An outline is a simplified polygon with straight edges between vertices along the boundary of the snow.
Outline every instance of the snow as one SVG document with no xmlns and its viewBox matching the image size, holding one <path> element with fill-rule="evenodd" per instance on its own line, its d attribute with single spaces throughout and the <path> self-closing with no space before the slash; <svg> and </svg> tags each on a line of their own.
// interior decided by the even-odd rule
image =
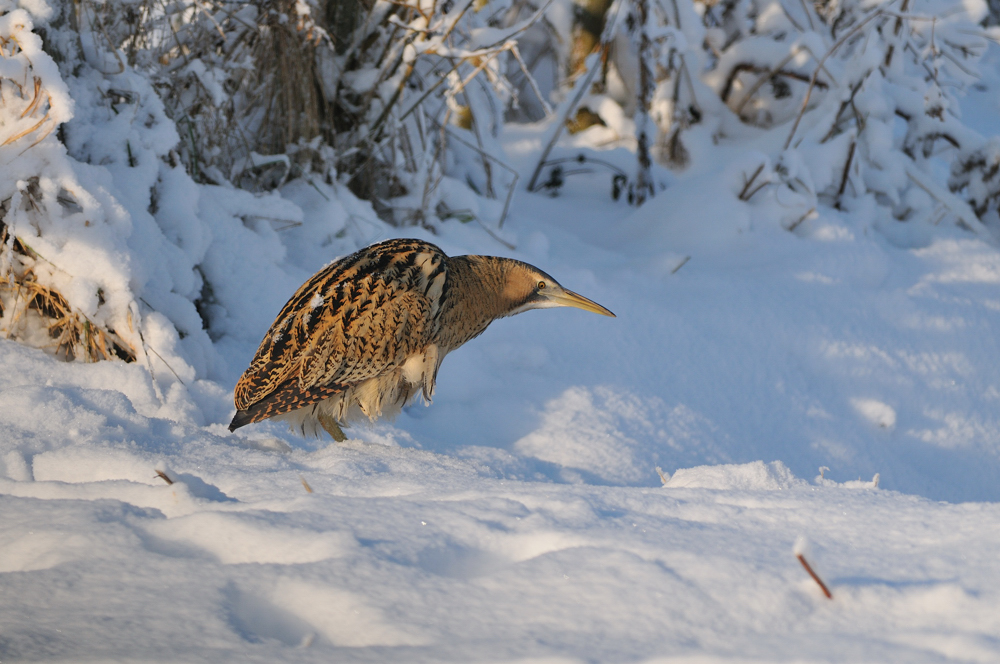
<svg viewBox="0 0 1000 664">
<path fill-rule="evenodd" d="M 195 181 L 170 155 L 179 136 L 150 83 L 132 69 L 99 76 L 82 63 L 68 76 L 42 51 L 28 14 L 47 20 L 48 4 L 26 1 L 0 18 L 0 35 L 17 34 L 28 56 L 4 61 L 18 76 L 41 75 L 64 138 L 28 136 L 0 149 L 0 198 L 12 200 L 5 222 L 60 267 L 35 266 L 79 311 L 135 340 L 136 362 L 66 363 L 13 340 L 8 320 L 0 329 L 0 661 L 303 662 L 992 662 L 1000 660 L 1000 363 L 1000 253 L 995 239 L 930 158 L 907 172 L 878 78 L 855 99 L 873 117 L 864 132 L 783 149 L 787 125 L 720 142 L 703 125 L 684 133 L 693 160 L 685 171 L 653 170 L 661 189 L 637 211 L 611 198 L 607 171 L 568 175 L 558 190 L 529 194 L 523 186 L 554 129 L 553 122 L 502 127 L 495 140 L 522 178 L 500 236 L 513 250 L 457 215 L 429 227 L 390 227 L 340 182 L 302 176 L 265 195 Z M 229 433 L 233 387 L 283 303 L 316 269 L 360 247 L 391 236 L 421 237 L 451 253 L 499 254 L 527 261 L 618 314 L 616 320 L 570 309 L 534 312 L 498 322 L 443 362 L 433 405 L 409 407 L 396 421 L 347 428 L 347 443 L 298 437 L 279 422 L 263 422 Z M 586 154 L 623 169 L 634 169 L 634 154 L 614 139 L 633 134 L 632 120 L 605 97 L 595 101 L 609 125 L 562 138 L 552 157 Z M 968 134 L 996 136 L 1000 48 L 983 56 L 985 79 L 960 104 Z M 455 210 L 500 210 L 450 176 L 442 189 Z M 848 144 L 868 152 L 838 206 L 819 199 L 840 186 Z M 769 31 L 811 18 L 770 3 L 759 19 Z M 682 3 L 687 28 L 686 49 L 701 48 L 693 10 Z M 833 593 L 829 600 L 795 557 L 801 554 Z M 755 51 L 766 64 L 788 53 L 789 43 Z M 511 29 L 476 32 L 479 45 L 513 36 Z M 41 208 L 32 212 L 28 179 L 37 175 Z M 759 194 L 741 196 L 757 167 Z M 809 118 L 800 137 L 830 124 Z M 982 15 L 984 4 L 968 2 L 968 14 Z M 954 110 L 952 93 L 934 101 Z M 202 78 L 218 74 L 195 61 Z"/>
<path fill-rule="evenodd" d="M 253 439 L 140 413 L 152 404 L 137 367 L 58 365 L 39 352 L 2 342 L 3 361 L 53 384 L 29 390 L 4 389 L 5 432 L 18 417 L 44 410 L 52 422 L 67 422 L 76 431 L 40 430 L 14 454 L 29 459 L 35 479 L 1 479 L 4 659 L 207 661 L 384 661 L 704 661 L 992 661 L 998 624 L 995 556 L 1000 511 L 994 503 L 947 504 L 885 490 L 817 486 L 794 477 L 780 461 L 678 470 L 665 487 L 616 487 L 503 479 L 483 463 L 399 446 L 357 441 L 311 449 L 256 445 Z M 825 600 L 791 554 L 800 535 L 811 539 L 810 564 L 833 589 L 834 602 Z M 137 409 L 118 391 L 72 385 L 96 369 L 131 393 Z M 167 486 L 153 468 L 175 479 Z"/>
<path fill-rule="evenodd" d="M 685 222 L 699 188 L 659 196 L 621 225 L 622 238 L 610 249 L 594 239 L 623 210 L 582 180 L 559 198 L 521 196 L 510 223 L 530 260 L 619 314 L 614 321 L 569 310 L 537 312 L 500 322 L 444 362 L 433 407 L 414 406 L 395 423 L 351 430 L 347 444 L 304 440 L 271 423 L 227 433 L 232 384 L 286 292 L 295 285 L 256 283 L 256 298 L 272 304 L 242 324 L 254 328 L 220 346 L 232 377 L 172 384 L 159 400 L 148 372 L 137 363 L 68 364 L 0 339 L 2 446 L 0 580 L 3 659 L 205 661 L 700 661 L 993 661 L 999 655 L 998 495 L 996 331 L 1000 309 L 995 292 L 1000 256 L 993 247 L 959 229 L 920 248 L 898 248 L 848 214 L 817 222 L 850 231 L 834 241 L 746 227 L 746 212 L 697 235 L 627 237 L 643 224 Z M 476 229 L 458 225 L 437 240 L 450 251 L 504 252 Z M 828 602 L 791 553 L 799 536 L 813 542 L 809 562 L 834 593 Z M 695 253 L 675 274 L 662 265 L 661 247 Z M 810 482 L 821 464 L 832 469 Z"/>
</svg>

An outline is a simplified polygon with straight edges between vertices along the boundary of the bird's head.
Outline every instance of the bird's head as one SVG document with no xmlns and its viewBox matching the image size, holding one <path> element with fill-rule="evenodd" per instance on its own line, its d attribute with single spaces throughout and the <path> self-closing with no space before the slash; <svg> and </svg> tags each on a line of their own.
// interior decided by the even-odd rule
<svg viewBox="0 0 1000 664">
<path fill-rule="evenodd" d="M 554 278 L 532 265 L 511 259 L 505 259 L 503 291 L 502 297 L 511 307 L 506 315 L 512 315 L 533 309 L 560 307 L 573 307 L 607 316 L 616 317 L 611 311 L 591 300 L 561 286 Z"/>
</svg>

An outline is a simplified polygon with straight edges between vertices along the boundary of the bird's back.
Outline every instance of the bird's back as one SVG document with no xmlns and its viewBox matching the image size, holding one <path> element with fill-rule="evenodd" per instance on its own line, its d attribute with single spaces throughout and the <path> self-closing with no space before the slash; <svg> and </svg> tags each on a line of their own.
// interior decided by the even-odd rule
<svg viewBox="0 0 1000 664">
<path fill-rule="evenodd" d="M 437 246 L 419 240 L 408 239 L 380 242 L 330 264 L 301 286 L 280 312 L 235 388 L 235 402 L 239 411 L 230 428 L 278 415 L 327 399 L 355 385 L 401 367 L 409 357 L 424 350 L 436 332 L 437 320 L 447 277 L 447 257 Z"/>
</svg>

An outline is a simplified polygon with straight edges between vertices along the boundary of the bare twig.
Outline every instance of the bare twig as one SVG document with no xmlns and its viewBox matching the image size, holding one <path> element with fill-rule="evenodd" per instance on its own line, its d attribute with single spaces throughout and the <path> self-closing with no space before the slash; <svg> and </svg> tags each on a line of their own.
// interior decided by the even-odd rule
<svg viewBox="0 0 1000 664">
<path fill-rule="evenodd" d="M 493 231 L 475 215 L 474 219 L 485 232 L 498 242 L 502 244 L 510 250 L 516 250 L 516 245 L 506 241 Z"/>
<path fill-rule="evenodd" d="M 804 28 L 796 21 L 788 10 L 784 5 L 784 3 L 779 2 L 779 5 L 786 18 L 791 22 L 794 28 L 800 33 L 805 32 Z"/>
<path fill-rule="evenodd" d="M 163 480 L 169 485 L 172 485 L 174 482 L 164 471 L 160 470 L 156 470 L 156 475 Z"/>
<path fill-rule="evenodd" d="M 29 128 L 15 134 L 9 137 L 2 143 L 0 143 L 0 147 L 5 146 L 35 131 L 43 125 L 48 118 L 49 114 L 47 111 L 46 113 L 39 122 Z"/>
<path fill-rule="evenodd" d="M 509 187 L 503 210 L 497 225 L 502 229 L 507 216 L 519 177 L 517 171 L 500 159 L 486 151 L 466 141 L 462 138 L 449 126 L 445 123 L 440 125 L 442 129 L 446 130 L 451 138 L 480 153 L 484 159 L 489 159 L 512 174 L 513 179 Z M 497 238 L 502 243 L 511 246 L 506 242 Z M 434 118 L 429 118 L 433 122 L 437 122 Z"/>
<path fill-rule="evenodd" d="M 765 167 L 765 163 L 761 163 L 750 178 L 746 182 L 738 197 L 740 200 L 747 201 L 753 194 L 747 195 L 750 188 L 753 183 Z"/>
<path fill-rule="evenodd" d="M 812 16 L 812 12 L 810 10 L 808 5 L 805 0 L 800 0 L 802 6 L 807 18 L 811 30 L 815 31 L 815 27 Z"/>
<path fill-rule="evenodd" d="M 853 140 L 851 143 L 846 161 L 843 169 L 841 182 L 838 191 L 836 205 L 839 210 L 840 204 L 840 199 L 845 191 L 850 169 L 856 149 L 857 141 Z"/>
<path fill-rule="evenodd" d="M 186 385 L 185 381 L 181 378 L 168 362 L 151 346 L 147 345 L 143 339 L 143 344 L 147 350 L 151 351 L 155 355 L 157 356 L 177 379 L 182 385 Z"/>
<path fill-rule="evenodd" d="M 34 112 L 41 100 L 41 79 L 37 77 L 34 77 L 34 96 L 30 105 L 23 111 L 19 117 L 21 119 Z"/>
<path fill-rule="evenodd" d="M 607 49 L 607 45 L 603 45 L 588 57 L 590 63 L 585 74 L 578 78 L 569 101 L 561 110 L 559 116 L 554 120 L 555 124 L 551 135 L 540 156 L 527 187 L 529 192 L 535 191 L 538 179 L 547 161 L 548 156 L 555 145 L 568 118 L 588 90 L 595 75 L 600 70 L 601 54 Z"/>
<path fill-rule="evenodd" d="M 777 65 L 767 70 L 761 75 L 750 89 L 745 93 L 734 111 L 737 115 L 741 115 L 743 109 L 747 103 L 756 93 L 764 83 L 772 78 L 802 50 L 801 46 L 797 46 L 790 51 Z M 728 85 L 722 96 L 723 101 L 726 101 L 731 86 Z"/>
<path fill-rule="evenodd" d="M 522 73 L 537 98 L 541 104 L 547 117 L 554 112 L 551 106 L 542 94 L 533 76 L 523 60 L 518 47 L 515 45 L 510 50 L 512 54 L 518 63 Z"/>
<path fill-rule="evenodd" d="M 650 151 L 652 123 L 649 115 L 655 89 L 655 77 L 652 64 L 655 57 L 655 46 L 650 34 L 648 0 L 634 0 L 633 5 L 635 9 L 635 29 L 638 33 L 638 85 L 637 106 L 634 116 L 635 125 L 637 168 L 634 188 L 629 197 L 629 202 L 640 207 L 648 197 L 654 195 L 654 185 L 652 179 L 652 156 Z"/>
<path fill-rule="evenodd" d="M 796 557 L 807 572 L 811 577 L 819 586 L 822 591 L 827 598 L 832 600 L 833 597 L 831 592 L 822 580 L 809 564 L 802 553 L 797 553 Z"/>
<path fill-rule="evenodd" d="M 801 106 L 784 145 L 783 149 L 787 150 L 791 144 L 802 118 L 808 107 L 812 92 L 817 83 L 818 76 L 826 60 L 830 57 L 849 39 L 856 34 L 871 21 L 885 13 L 883 8 L 873 9 L 871 14 L 859 22 L 839 39 L 823 56 L 814 70 Z"/>
<path fill-rule="evenodd" d="M 812 207 L 797 220 L 790 225 L 787 229 L 790 232 L 792 232 L 807 219 L 816 212 L 816 207 Z"/>
<path fill-rule="evenodd" d="M 886 67 L 890 66 L 894 52 L 895 46 L 894 44 L 889 44 L 884 61 Z M 902 29 L 903 25 L 904 17 L 898 14 L 893 33 L 896 38 L 898 37 Z M 902 0 L 901 8 L 901 12 L 906 12 L 908 9 L 909 0 Z"/>
<path fill-rule="evenodd" d="M 966 202 L 957 196 L 933 183 L 922 173 L 917 170 L 914 165 L 906 164 L 906 174 L 911 181 L 955 215 L 959 220 L 960 224 L 972 232 L 984 234 L 988 232 L 982 222 Z"/>
</svg>

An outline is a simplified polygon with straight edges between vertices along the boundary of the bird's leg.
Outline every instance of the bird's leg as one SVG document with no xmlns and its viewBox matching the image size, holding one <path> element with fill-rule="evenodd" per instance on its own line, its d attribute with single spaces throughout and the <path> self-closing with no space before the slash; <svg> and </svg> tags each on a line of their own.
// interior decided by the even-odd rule
<svg viewBox="0 0 1000 664">
<path fill-rule="evenodd" d="M 318 416 L 318 421 L 325 431 L 337 442 L 343 442 L 347 440 L 347 438 L 337 421 L 332 417 L 325 413 L 320 413 Z"/>
</svg>

